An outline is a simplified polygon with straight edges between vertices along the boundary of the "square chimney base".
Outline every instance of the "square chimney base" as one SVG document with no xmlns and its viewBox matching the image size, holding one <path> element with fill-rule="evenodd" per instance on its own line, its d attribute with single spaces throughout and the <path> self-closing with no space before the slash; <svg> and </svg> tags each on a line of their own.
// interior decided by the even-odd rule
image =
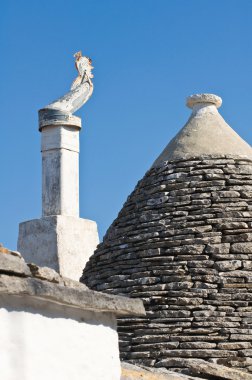
<svg viewBox="0 0 252 380">
<path fill-rule="evenodd" d="M 82 271 L 89 258 L 94 252 L 99 241 L 97 226 L 94 221 L 68 216 L 57 215 L 45 217 L 24 222 L 19 224 L 18 250 L 22 255 L 26 262 L 31 262 L 41 266 L 46 266 L 55 270 L 64 276 L 78 281 L 82 274 Z"/>
</svg>

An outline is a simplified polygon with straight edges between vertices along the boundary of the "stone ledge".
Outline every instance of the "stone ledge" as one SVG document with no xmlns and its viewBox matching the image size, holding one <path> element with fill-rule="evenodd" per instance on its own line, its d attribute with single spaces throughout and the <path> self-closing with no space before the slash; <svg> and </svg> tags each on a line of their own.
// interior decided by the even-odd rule
<svg viewBox="0 0 252 380">
<path fill-rule="evenodd" d="M 198 378 L 185 375 L 166 370 L 165 372 L 160 372 L 159 370 L 151 368 L 144 368 L 127 363 L 122 362 L 124 363 L 121 363 L 121 380 L 203 380 L 202 378 Z"/>
<path fill-rule="evenodd" d="M 26 264 L 24 260 L 18 252 L 9 250 L 0 245 L 0 294 L 5 294 L 19 296 L 26 295 L 38 300 L 50 301 L 58 304 L 83 310 L 113 313 L 119 316 L 144 316 L 145 312 L 142 300 L 138 299 L 132 299 L 120 296 L 106 294 L 91 290 L 85 285 L 79 282 L 60 275 L 53 269 L 46 267 L 39 267 L 34 264 Z"/>
<path fill-rule="evenodd" d="M 19 276 L 31 276 L 31 272 L 29 268 L 23 259 L 23 258 L 8 253 L 6 248 L 6 253 L 5 251 L 4 253 L 2 248 L 0 251 L 0 273 L 2 272 L 11 274 L 15 274 Z"/>
<path fill-rule="evenodd" d="M 153 368 L 141 367 L 131 364 L 125 362 L 121 363 L 121 380 L 201 380 L 205 379 L 232 380 L 252 380 L 252 375 L 245 372 L 224 366 L 211 363 L 202 360 L 194 359 L 184 359 L 186 365 L 190 371 L 190 375 L 183 374 L 174 372 L 171 370 L 164 370 L 164 372 L 161 372 L 157 369 Z M 204 377 L 195 377 L 199 375 Z"/>
<path fill-rule="evenodd" d="M 135 315 L 140 316 L 144 316 L 145 312 L 142 301 L 137 299 L 130 299 L 125 297 L 109 295 L 95 291 L 63 286 L 58 284 L 29 277 L 24 278 L 22 277 L 11 276 L 4 274 L 0 274 L 0 294 L 17 295 L 27 295 L 33 298 L 47 301 L 51 301 L 61 305 L 73 307 L 82 310 L 113 313 L 119 316 Z"/>
<path fill-rule="evenodd" d="M 188 360 L 187 365 L 189 369 L 192 374 L 203 375 L 207 375 L 212 377 L 212 376 L 217 379 L 234 380 L 252 380 L 252 375 L 248 373 L 232 368 L 207 362 L 202 360 Z"/>
<path fill-rule="evenodd" d="M 153 166 L 149 169 L 149 171 L 155 169 L 166 167 L 168 165 L 173 165 L 184 162 L 191 161 L 199 161 L 197 162 L 208 160 L 212 161 L 214 163 L 215 160 L 223 159 L 232 160 L 236 160 L 243 161 L 252 162 L 252 157 L 247 155 L 247 154 L 216 154 L 204 154 L 194 155 L 189 153 L 184 156 L 185 157 L 180 157 L 167 160 L 164 161 L 157 164 L 154 162 Z"/>
</svg>

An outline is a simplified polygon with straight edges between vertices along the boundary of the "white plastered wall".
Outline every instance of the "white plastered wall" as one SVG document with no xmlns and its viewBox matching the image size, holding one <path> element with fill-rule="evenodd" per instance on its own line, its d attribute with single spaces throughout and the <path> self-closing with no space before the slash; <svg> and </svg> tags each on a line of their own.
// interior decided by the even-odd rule
<svg viewBox="0 0 252 380">
<path fill-rule="evenodd" d="M 42 301 L 32 301 L 26 297 L 0 296 L 0 377 L 4 380 L 80 380 L 120 380 L 120 365 L 118 343 L 118 338 L 116 330 L 116 320 L 114 315 L 110 313 L 102 313 L 72 309 Z"/>
</svg>

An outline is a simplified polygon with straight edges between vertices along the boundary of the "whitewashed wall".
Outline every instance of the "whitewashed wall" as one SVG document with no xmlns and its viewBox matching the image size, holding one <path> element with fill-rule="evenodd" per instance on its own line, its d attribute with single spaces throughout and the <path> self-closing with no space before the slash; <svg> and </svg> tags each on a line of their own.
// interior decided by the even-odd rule
<svg viewBox="0 0 252 380">
<path fill-rule="evenodd" d="M 4 380 L 93 380 L 120 380 L 120 367 L 118 341 L 115 316 L 109 313 L 100 313 L 75 310 L 42 301 L 32 301 L 27 297 L 0 296 L 0 378 Z"/>
</svg>

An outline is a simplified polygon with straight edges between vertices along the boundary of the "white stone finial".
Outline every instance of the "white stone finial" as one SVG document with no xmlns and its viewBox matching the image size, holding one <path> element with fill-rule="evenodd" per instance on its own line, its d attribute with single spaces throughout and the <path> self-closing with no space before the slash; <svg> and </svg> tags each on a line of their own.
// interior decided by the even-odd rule
<svg viewBox="0 0 252 380">
<path fill-rule="evenodd" d="M 218 108 L 220 107 L 222 103 L 222 99 L 218 96 L 213 94 L 202 93 L 204 94 L 195 94 L 188 97 L 187 97 L 186 101 L 186 105 L 190 108 L 195 108 L 193 107 L 200 104 L 211 105 L 215 105 L 217 109 Z"/>
</svg>

